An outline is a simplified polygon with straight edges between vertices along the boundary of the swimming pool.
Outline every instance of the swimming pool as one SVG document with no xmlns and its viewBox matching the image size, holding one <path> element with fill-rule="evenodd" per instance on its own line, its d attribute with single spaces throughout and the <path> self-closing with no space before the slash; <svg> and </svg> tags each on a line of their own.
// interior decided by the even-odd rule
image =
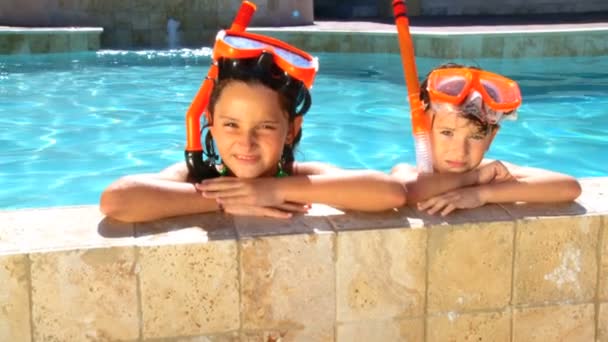
<svg viewBox="0 0 608 342">
<path fill-rule="evenodd" d="M 185 136 L 184 115 L 209 65 L 208 50 L 183 50 L 179 51 L 111 52 L 54 55 L 0 56 L 0 209 L 97 203 L 101 190 L 119 176 L 132 173 L 155 172 L 183 158 Z M 520 82 L 524 98 L 518 121 L 506 121 L 487 156 L 520 164 L 549 168 L 581 177 L 608 176 L 608 127 L 608 57 L 572 58 L 464 61 L 510 76 Z M 373 168 L 387 171 L 398 162 L 414 163 L 413 146 L 399 56 L 387 54 L 319 54 L 321 67 L 313 91 L 313 106 L 305 119 L 302 143 L 296 155 L 297 159 L 327 161 L 346 168 Z M 442 61 L 420 58 L 420 76 Z"/>
</svg>

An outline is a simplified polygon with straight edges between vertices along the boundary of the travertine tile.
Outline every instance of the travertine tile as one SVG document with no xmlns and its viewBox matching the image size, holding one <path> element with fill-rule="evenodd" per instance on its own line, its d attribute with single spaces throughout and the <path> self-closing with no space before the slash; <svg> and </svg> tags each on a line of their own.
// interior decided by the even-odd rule
<svg viewBox="0 0 608 342">
<path fill-rule="evenodd" d="M 143 339 L 144 342 L 240 342 L 239 333 L 237 332 L 230 333 L 215 335 L 194 336 L 184 337 L 177 337 L 157 339 L 156 338 L 148 339 Z"/>
<path fill-rule="evenodd" d="M 237 252 L 236 241 L 229 240 L 187 245 L 174 245 L 141 247 L 139 251 L 140 281 L 142 307 L 143 333 L 144 338 L 179 336 L 193 336 L 235 330 L 239 327 Z"/>
<path fill-rule="evenodd" d="M 566 305 L 535 308 L 517 309 L 513 312 L 514 317 L 513 322 L 513 341 L 525 341 L 529 342 L 540 341 L 562 341 L 566 342 L 577 341 L 593 341 L 595 336 L 594 311 L 594 307 L 592 303 L 585 305 L 576 305 L 572 306 Z"/>
<path fill-rule="evenodd" d="M 483 37 L 482 44 L 482 57 L 491 58 L 502 58 L 504 54 L 504 37 L 501 36 L 489 35 Z"/>
<path fill-rule="evenodd" d="M 468 59 L 477 59 L 481 57 L 482 53 L 481 54 L 482 46 L 482 36 L 477 34 L 473 35 L 462 35 L 462 45 L 461 58 Z"/>
<path fill-rule="evenodd" d="M 428 299 L 427 310 L 432 313 L 437 312 L 460 311 L 503 308 L 508 305 L 510 298 L 514 225 L 511 223 L 497 222 L 453 228 L 443 227 L 435 227 L 429 230 L 428 255 Z"/>
<path fill-rule="evenodd" d="M 581 204 L 585 209 L 588 214 L 595 214 L 608 215 L 608 177 L 597 177 L 593 178 L 587 178 L 579 179 L 583 193 L 577 198 L 576 202 Z"/>
<path fill-rule="evenodd" d="M 601 259 L 599 270 L 599 287 L 598 291 L 599 295 L 599 299 L 603 301 L 608 301 L 608 216 L 601 217 L 602 225 L 602 231 L 600 235 L 602 238 L 600 242 L 600 249 Z"/>
<path fill-rule="evenodd" d="M 73 34 L 69 34 L 70 47 L 70 51 L 75 52 L 87 51 L 88 47 L 88 42 L 87 35 L 83 34 L 75 33 L 71 33 Z"/>
<path fill-rule="evenodd" d="M 49 35 L 49 52 L 53 53 L 56 52 L 69 52 L 70 50 L 69 41 L 69 37 L 65 34 L 53 34 Z"/>
<path fill-rule="evenodd" d="M 511 340 L 511 315 L 509 310 L 505 312 L 459 314 L 453 312 L 427 318 L 427 342 L 460 341 L 490 341 L 494 342 L 503 341 L 507 342 Z"/>
<path fill-rule="evenodd" d="M 27 40 L 29 44 L 30 52 L 33 53 L 49 53 L 50 41 L 48 34 L 39 33 L 35 34 L 27 35 Z"/>
<path fill-rule="evenodd" d="M 598 342 L 608 342 L 608 303 L 600 303 L 599 307 L 598 326 L 597 324 L 598 332 Z"/>
<path fill-rule="evenodd" d="M 237 232 L 239 238 L 276 235 L 297 234 L 301 234 L 323 232 L 332 231 L 333 229 L 330 223 L 326 217 L 319 216 L 296 215 L 289 220 L 264 217 L 235 216 L 234 220 Z"/>
<path fill-rule="evenodd" d="M 500 206 L 510 214 L 514 219 L 519 220 L 528 218 L 569 216 L 582 215 L 586 214 L 587 212 L 586 208 L 582 205 L 576 202 L 556 203 L 525 203 L 515 203 L 501 204 Z"/>
<path fill-rule="evenodd" d="M 271 341 L 282 342 L 309 342 L 307 341 L 331 342 L 335 341 L 335 334 L 333 325 L 328 323 L 320 326 L 309 327 L 304 330 L 301 330 L 297 328 L 289 327 L 289 323 L 285 324 L 285 328 L 269 329 L 258 331 L 241 331 L 240 342 L 267 342 Z"/>
<path fill-rule="evenodd" d="M 412 38 L 414 46 L 415 55 L 418 57 L 432 57 L 433 52 L 431 45 L 431 40 L 432 38 L 426 35 L 414 35 Z"/>
<path fill-rule="evenodd" d="M 293 337 L 294 340 L 324 340 L 333 339 L 333 326 L 335 319 L 335 278 L 334 251 L 335 237 L 333 233 L 279 236 L 241 241 L 240 265 L 241 275 L 241 300 L 242 328 L 248 331 L 280 331 Z"/>
<path fill-rule="evenodd" d="M 585 56 L 603 56 L 608 54 L 608 42 L 605 37 L 605 32 L 600 32 L 598 33 L 591 33 L 587 35 L 584 39 L 584 48 L 583 52 Z"/>
<path fill-rule="evenodd" d="M 336 265 L 337 297 L 337 322 L 380 320 L 418 316 L 424 315 L 426 248 L 427 231 L 423 229 L 392 229 L 384 230 L 341 232 L 337 234 L 337 261 Z"/>
<path fill-rule="evenodd" d="M 337 342 L 357 342 L 380 341 L 392 341 L 415 342 L 424 341 L 424 322 L 422 318 L 416 319 L 397 319 L 382 321 L 377 321 L 367 320 L 358 322 L 346 323 L 342 323 L 338 325 L 336 330 L 337 334 L 336 339 Z"/>
<path fill-rule="evenodd" d="M 109 340 L 135 340 L 139 334 L 138 303 L 137 298 L 134 249 L 130 247 L 115 247 L 102 249 L 78 250 L 36 254 L 31 254 L 32 310 L 34 341 L 71 341 L 92 339 Z"/>
<path fill-rule="evenodd" d="M 96 206 L 34 209 L 7 211 L 0 211 L 0 254 L 4 251 L 22 251 L 26 252 L 33 251 L 106 246 L 114 246 L 129 245 L 133 243 L 133 225 L 120 222 L 106 218 L 101 214 Z"/>
<path fill-rule="evenodd" d="M 237 236 L 234 223 L 234 217 L 230 215 L 226 215 L 219 213 L 206 213 L 208 214 L 190 215 L 157 220 L 152 222 L 140 223 L 135 223 L 135 242 L 139 245 L 152 245 L 169 244 L 192 243 L 202 243 L 214 240 L 235 240 Z"/>
<path fill-rule="evenodd" d="M 504 58 L 516 58 L 537 57 L 541 57 L 543 54 L 543 40 L 542 36 L 537 36 L 529 34 L 527 35 L 511 35 L 504 38 Z"/>
<path fill-rule="evenodd" d="M 410 219 L 414 215 L 411 209 L 407 208 L 397 209 L 380 212 L 373 213 L 354 211 L 347 212 L 345 215 L 339 215 L 328 217 L 338 231 L 368 229 L 397 228 L 406 228 L 414 226 L 421 226 L 421 224 L 413 225 Z"/>
<path fill-rule="evenodd" d="M 550 35 L 545 35 L 543 43 L 543 56 L 546 57 L 573 56 L 577 56 L 579 49 L 582 55 L 583 45 L 578 45 L 577 40 L 571 37 L 565 36 L 562 34 L 552 34 Z"/>
<path fill-rule="evenodd" d="M 6 255 L 0 257 L 0 341 L 31 341 L 30 312 L 30 303 L 29 290 L 30 286 L 29 269 L 27 255 Z"/>
<path fill-rule="evenodd" d="M 569 300 L 576 301 L 587 301 L 592 299 L 595 293 L 597 276 L 597 256 L 598 236 L 600 225 L 599 217 L 564 217 L 566 218 L 524 220 L 518 221 L 516 237 L 514 275 L 514 289 L 513 300 L 515 304 L 536 304 Z"/>
<path fill-rule="evenodd" d="M 488 204 L 478 208 L 462 210 L 457 210 L 444 217 L 443 217 L 438 214 L 430 215 L 423 211 L 412 209 L 412 214 L 409 214 L 409 218 L 415 218 L 422 221 L 424 226 L 445 225 L 456 225 L 472 223 L 493 222 L 509 222 L 513 221 L 513 217 L 501 206 L 494 204 Z"/>
</svg>

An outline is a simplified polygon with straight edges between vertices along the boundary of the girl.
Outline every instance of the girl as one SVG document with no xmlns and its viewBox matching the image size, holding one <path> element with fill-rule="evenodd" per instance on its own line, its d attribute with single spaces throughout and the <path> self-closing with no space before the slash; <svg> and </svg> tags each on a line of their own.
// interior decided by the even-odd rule
<svg viewBox="0 0 608 342">
<path fill-rule="evenodd" d="M 309 91 L 314 76 L 293 71 L 302 61 L 288 53 L 305 54 L 283 43 L 247 33 L 229 33 L 225 36 L 218 36 L 218 41 L 233 45 L 231 51 L 241 46 L 266 45 L 252 56 L 249 48 L 247 58 L 219 57 L 217 78 L 208 105 L 208 132 L 205 138 L 205 160 L 201 163 L 188 161 L 175 164 L 157 174 L 144 174 L 125 176 L 111 184 L 101 195 L 100 208 L 104 214 L 128 222 L 153 220 L 166 217 L 222 210 L 232 214 L 289 218 L 294 213 L 307 211 L 310 203 L 322 203 L 347 209 L 371 211 L 383 210 L 405 205 L 405 189 L 396 179 L 380 172 L 368 171 L 346 171 L 318 162 L 297 163 L 294 159 L 294 151 L 301 137 L 302 120 L 311 103 Z"/>
</svg>

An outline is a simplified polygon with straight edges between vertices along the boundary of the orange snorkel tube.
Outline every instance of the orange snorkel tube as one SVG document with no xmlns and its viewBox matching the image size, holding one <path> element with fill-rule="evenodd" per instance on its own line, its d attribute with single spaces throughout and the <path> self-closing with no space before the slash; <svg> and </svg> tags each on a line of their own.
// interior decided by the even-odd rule
<svg viewBox="0 0 608 342">
<path fill-rule="evenodd" d="M 408 93 L 410 107 L 412 130 L 415 142 L 416 160 L 418 171 L 424 173 L 432 173 L 433 171 L 430 141 L 430 124 L 429 119 L 425 112 L 419 97 L 420 89 L 415 60 L 414 48 L 409 28 L 409 20 L 407 16 L 407 8 L 404 0 L 393 0 L 392 4 L 398 35 L 401 56 Z"/>
<path fill-rule="evenodd" d="M 187 143 L 185 151 L 186 162 L 191 175 L 198 179 L 198 171 L 203 169 L 203 151 L 201 141 L 200 118 L 202 114 L 207 108 L 210 96 L 218 74 L 218 70 L 217 61 L 213 60 L 206 77 L 194 98 L 186 114 L 186 123 Z M 229 30 L 239 31 L 241 32 L 245 31 L 256 9 L 256 5 L 248 1 L 243 1 Z M 207 120 L 211 119 L 207 116 Z"/>
</svg>

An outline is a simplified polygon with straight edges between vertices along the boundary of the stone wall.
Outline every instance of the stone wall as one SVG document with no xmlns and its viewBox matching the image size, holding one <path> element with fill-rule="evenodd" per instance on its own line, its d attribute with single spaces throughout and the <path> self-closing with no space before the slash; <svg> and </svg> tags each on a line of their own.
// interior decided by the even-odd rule
<svg viewBox="0 0 608 342">
<path fill-rule="evenodd" d="M 0 4 L 0 25 L 36 27 L 47 26 L 53 27 L 62 26 L 72 26 L 103 27 L 104 31 L 102 45 L 106 47 L 168 47 L 168 22 L 170 18 L 180 22 L 178 31 L 181 45 L 191 47 L 204 45 L 209 46 L 219 28 L 227 28 L 232 21 L 242 1 L 238 0 L 156 0 L 152 1 L 140 0 L 2 0 Z M 283 26 L 311 24 L 313 20 L 313 0 L 256 0 L 257 10 L 252 21 L 252 26 Z"/>
<path fill-rule="evenodd" d="M 608 2 L 604 0 L 580 0 L 576 1 L 566 0 L 508 0 L 504 1 L 498 0 L 481 1 L 475 0 L 422 0 L 421 15 L 517 15 L 540 14 L 547 14 L 560 13 L 564 14 L 608 11 Z"/>
<path fill-rule="evenodd" d="M 288 221 L 217 214 L 195 215 L 140 224 L 125 224 L 102 217 L 96 206 L 12 211 L 0 211 L 0 341 L 80 341 L 84 340 L 195 341 L 598 341 L 608 341 L 608 178 L 581 179 L 583 194 L 576 202 L 556 205 L 494 205 L 453 213 L 446 220 L 405 208 L 378 214 L 346 213 L 316 204 L 310 213 Z"/>
<path fill-rule="evenodd" d="M 561 13 L 566 14 L 573 13 L 602 12 L 608 10 L 608 2 L 601 0 L 581 0 L 577 1 L 565 0 L 509 0 L 505 1 L 495 0 L 484 1 L 472 0 L 407 0 L 410 15 L 436 15 L 440 16 L 449 15 L 517 15 Z M 314 0 L 315 14 L 320 17 L 345 18 L 355 18 L 378 17 L 388 18 L 392 16 L 391 0 L 354 0 L 350 1 L 332 0 Z"/>
</svg>

